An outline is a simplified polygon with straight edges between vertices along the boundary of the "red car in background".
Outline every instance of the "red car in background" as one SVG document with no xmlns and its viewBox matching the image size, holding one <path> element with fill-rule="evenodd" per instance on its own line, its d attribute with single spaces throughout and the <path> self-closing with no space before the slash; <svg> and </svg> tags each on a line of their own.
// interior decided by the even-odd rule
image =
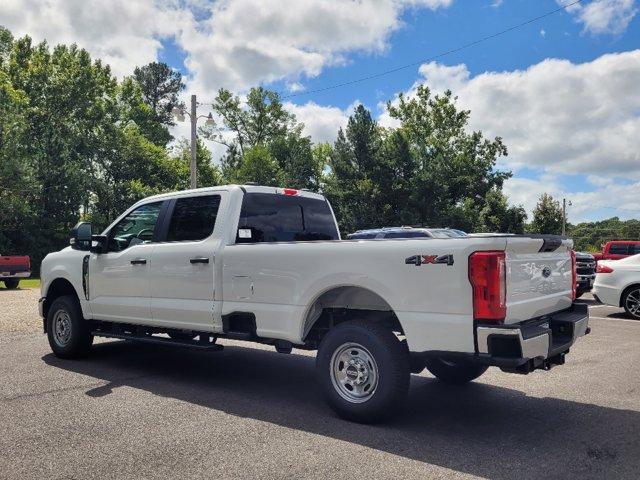
<svg viewBox="0 0 640 480">
<path fill-rule="evenodd" d="M 606 243 L 603 248 L 603 251 L 599 253 L 592 253 L 592 254 L 596 261 L 603 260 L 616 260 L 640 253 L 640 240 L 614 240 Z"/>
<path fill-rule="evenodd" d="M 3 281 L 7 289 L 14 289 L 18 287 L 19 283 L 22 278 L 27 278 L 31 275 L 30 266 L 30 256 L 0 256 L 0 281 Z"/>
</svg>

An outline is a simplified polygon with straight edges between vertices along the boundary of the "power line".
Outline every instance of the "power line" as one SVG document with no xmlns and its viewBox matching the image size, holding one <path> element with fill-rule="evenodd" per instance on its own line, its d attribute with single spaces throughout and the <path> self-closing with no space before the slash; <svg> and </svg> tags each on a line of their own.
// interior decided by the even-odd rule
<svg viewBox="0 0 640 480">
<path fill-rule="evenodd" d="M 429 57 L 407 64 L 366 76 L 340 83 L 303 92 L 288 94 L 290 95 L 281 95 L 281 99 L 285 99 L 325 92 L 329 90 L 335 89 L 378 78 L 427 62 L 432 61 L 463 50 L 500 36 L 533 23 L 567 9 L 582 2 L 584 0 L 576 0 L 558 8 L 522 22 L 495 33 Z"/>
</svg>

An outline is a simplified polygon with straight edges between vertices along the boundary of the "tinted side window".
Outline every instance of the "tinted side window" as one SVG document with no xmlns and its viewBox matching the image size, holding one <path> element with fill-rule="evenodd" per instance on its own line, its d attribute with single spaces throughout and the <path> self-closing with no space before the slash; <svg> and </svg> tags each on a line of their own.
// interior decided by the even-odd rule
<svg viewBox="0 0 640 480">
<path fill-rule="evenodd" d="M 213 232 L 221 199 L 220 195 L 210 195 L 208 196 L 202 196 L 181 198 L 176 201 L 167 234 L 167 241 L 195 241 L 205 239 Z"/>
<path fill-rule="evenodd" d="M 143 205 L 137 208 L 128 214 L 113 227 L 109 233 L 109 251 L 121 251 L 129 247 L 137 244 L 146 243 L 153 241 L 155 234 L 157 221 L 163 202 L 156 202 Z"/>
<path fill-rule="evenodd" d="M 293 196 L 289 196 L 273 194 L 247 193 L 244 197 L 240 216 L 237 239 L 237 243 L 270 242 L 321 240 L 333 240 L 338 238 L 338 233 L 329 206 L 325 201 Z"/>
<path fill-rule="evenodd" d="M 628 245 L 624 244 L 612 244 L 610 247 L 610 251 L 609 249 L 610 254 L 621 254 L 625 255 L 627 254 L 629 250 Z"/>
<path fill-rule="evenodd" d="M 637 244 L 632 246 L 632 251 L 631 249 L 630 253 L 635 255 L 636 254 L 640 254 L 640 244 Z"/>
<path fill-rule="evenodd" d="M 348 235 L 348 239 L 375 239 L 377 234 L 373 233 L 354 233 L 356 234 L 352 234 Z"/>
<path fill-rule="evenodd" d="M 416 231 L 408 231 L 404 232 L 391 232 L 385 235 L 385 238 L 420 238 L 429 237 L 431 236 L 425 233 L 426 232 Z"/>
</svg>

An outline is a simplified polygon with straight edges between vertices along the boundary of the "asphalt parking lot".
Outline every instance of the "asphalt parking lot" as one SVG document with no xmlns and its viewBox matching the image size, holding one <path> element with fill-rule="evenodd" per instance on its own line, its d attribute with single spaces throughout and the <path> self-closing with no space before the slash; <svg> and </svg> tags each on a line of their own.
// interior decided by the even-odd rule
<svg viewBox="0 0 640 480">
<path fill-rule="evenodd" d="M 589 297 L 592 333 L 574 347 L 564 366 L 526 376 L 511 375 L 492 368 L 476 382 L 463 387 L 444 386 L 425 373 L 413 377 L 408 401 L 399 417 L 390 423 L 372 426 L 352 424 L 336 418 L 320 397 L 314 381 L 314 358 L 307 353 L 278 354 L 269 348 L 227 341 L 223 352 L 209 353 L 116 341 L 99 341 L 91 357 L 81 361 L 62 361 L 51 354 L 37 314 L 38 290 L 0 291 L 0 478 L 445 478 L 537 479 L 542 478 L 638 478 L 640 473 L 640 322 L 625 319 L 620 309 L 595 305 Z"/>
</svg>

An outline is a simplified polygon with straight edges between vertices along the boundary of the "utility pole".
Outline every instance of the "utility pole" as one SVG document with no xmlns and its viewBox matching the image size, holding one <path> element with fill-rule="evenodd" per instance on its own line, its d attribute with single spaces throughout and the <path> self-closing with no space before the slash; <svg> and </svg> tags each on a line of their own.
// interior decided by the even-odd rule
<svg viewBox="0 0 640 480">
<path fill-rule="evenodd" d="M 175 107 L 174 107 L 172 112 L 177 121 L 183 122 L 187 114 L 190 118 L 190 188 L 193 189 L 197 188 L 197 120 L 201 118 L 206 118 L 206 125 L 214 125 L 212 113 L 205 115 L 197 116 L 197 107 L 198 105 L 196 96 L 194 93 L 191 98 L 190 112 L 186 111 L 183 104 Z"/>
<path fill-rule="evenodd" d="M 196 96 L 194 93 L 191 97 L 191 112 L 190 116 L 191 124 L 191 135 L 190 148 L 191 152 L 190 173 L 190 188 L 193 189 L 197 188 L 197 164 L 196 160 L 197 156 L 197 105 Z"/>
<path fill-rule="evenodd" d="M 562 233 L 563 237 L 566 233 L 566 229 L 567 217 L 566 211 L 567 203 L 566 198 L 563 198 L 562 209 Z M 572 205 L 571 201 L 568 201 L 568 206 Z"/>
</svg>

